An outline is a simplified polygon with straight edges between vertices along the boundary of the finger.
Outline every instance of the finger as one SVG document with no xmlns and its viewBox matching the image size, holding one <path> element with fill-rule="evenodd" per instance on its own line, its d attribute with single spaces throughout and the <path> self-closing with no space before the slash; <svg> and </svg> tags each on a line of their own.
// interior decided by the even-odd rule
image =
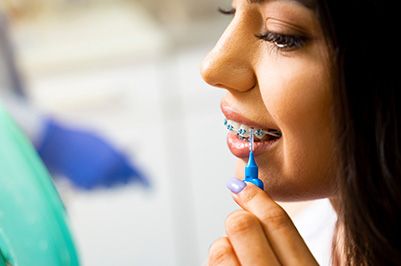
<svg viewBox="0 0 401 266">
<path fill-rule="evenodd" d="M 209 254 L 207 266 L 240 266 L 240 264 L 237 259 L 234 251 L 228 238 L 226 237 L 222 237 L 214 242 L 211 246 L 209 250 Z"/>
<path fill-rule="evenodd" d="M 317 265 L 317 263 L 292 221 L 283 208 L 273 201 L 267 193 L 251 183 L 247 183 L 246 187 L 239 194 L 233 194 L 234 200 L 244 209 L 252 213 L 258 218 L 270 244 L 280 263 L 284 265 L 298 265 L 302 264 L 309 265 Z"/>
<path fill-rule="evenodd" d="M 261 225 L 257 218 L 252 214 L 243 210 L 239 210 L 232 213 L 227 219 L 225 225 L 227 235 L 238 259 L 241 265 L 250 266 L 256 265 L 260 266 L 267 265 L 271 266 L 274 265 L 280 265 L 274 253 L 265 236 L 265 234 Z"/>
</svg>

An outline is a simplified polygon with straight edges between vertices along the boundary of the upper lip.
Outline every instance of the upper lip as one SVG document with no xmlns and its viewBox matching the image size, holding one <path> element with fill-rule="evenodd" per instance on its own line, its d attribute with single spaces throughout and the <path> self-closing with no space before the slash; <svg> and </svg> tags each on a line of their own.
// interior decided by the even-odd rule
<svg viewBox="0 0 401 266">
<path fill-rule="evenodd" d="M 253 128 L 266 130 L 275 129 L 274 127 L 266 127 L 266 125 L 262 125 L 249 119 L 244 117 L 238 113 L 232 108 L 227 104 L 223 102 L 221 102 L 220 107 L 223 113 L 227 120 L 231 120 L 248 126 Z"/>
</svg>

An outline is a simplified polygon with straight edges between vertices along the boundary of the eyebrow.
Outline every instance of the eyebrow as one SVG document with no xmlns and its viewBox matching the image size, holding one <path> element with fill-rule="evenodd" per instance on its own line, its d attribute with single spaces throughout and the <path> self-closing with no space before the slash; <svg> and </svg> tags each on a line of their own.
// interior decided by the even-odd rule
<svg viewBox="0 0 401 266">
<path fill-rule="evenodd" d="M 300 4 L 306 7 L 311 9 L 315 7 L 316 5 L 316 0 L 286 0 L 287 1 L 295 2 Z M 264 2 L 267 0 L 246 0 L 251 4 L 259 4 Z M 284 0 L 280 0 L 280 1 L 284 1 Z"/>
</svg>

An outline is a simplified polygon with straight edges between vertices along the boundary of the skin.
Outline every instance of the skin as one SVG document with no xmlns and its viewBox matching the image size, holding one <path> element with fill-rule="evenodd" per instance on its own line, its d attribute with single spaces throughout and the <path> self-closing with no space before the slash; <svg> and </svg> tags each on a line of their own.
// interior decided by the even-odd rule
<svg viewBox="0 0 401 266">
<path fill-rule="evenodd" d="M 221 101 L 245 117 L 267 127 L 273 126 L 282 131 L 283 136 L 272 150 L 256 157 L 259 167 L 260 177 L 268 187 L 269 192 L 274 199 L 282 201 L 308 200 L 330 196 L 333 192 L 333 169 L 335 169 L 333 127 L 331 110 L 332 102 L 329 51 L 316 16 L 313 11 L 294 1 L 281 0 L 264 2 L 259 4 L 251 4 L 246 0 L 238 0 L 233 3 L 236 13 L 232 21 L 214 48 L 204 60 L 201 71 L 204 80 L 214 86 L 226 89 L 228 94 Z M 267 30 L 285 34 L 305 34 L 309 39 L 303 47 L 290 50 L 279 50 L 273 43 L 260 40 L 254 36 Z M 236 175 L 242 177 L 245 160 L 239 160 Z"/>
<path fill-rule="evenodd" d="M 315 261 L 287 214 L 274 200 L 287 201 L 308 200 L 333 196 L 335 190 L 334 181 L 336 167 L 334 130 L 332 110 L 332 86 L 330 52 L 317 18 L 312 10 L 295 1 L 283 0 L 253 2 L 246 0 L 233 1 L 233 6 L 236 10 L 234 18 L 214 48 L 204 60 L 201 71 L 204 80 L 214 86 L 226 89 L 227 93 L 222 102 L 243 116 L 262 125 L 272 125 L 284 134 L 272 149 L 256 157 L 259 167 L 259 176 L 267 186 L 266 193 L 249 183 L 241 193 L 232 196 L 242 209 L 231 214 L 227 219 L 225 224 L 227 235 L 216 241 L 211 247 L 209 255 L 209 265 L 315 265 Z M 307 38 L 303 46 L 292 48 L 280 49 L 276 43 L 259 39 L 254 36 L 269 31 L 287 35 L 300 35 Z M 239 159 L 236 174 L 242 179 L 246 160 Z"/>
<path fill-rule="evenodd" d="M 316 261 L 291 220 L 284 210 L 266 193 L 251 183 L 249 183 L 239 194 L 233 194 L 233 198 L 242 209 L 236 211 L 229 215 L 225 223 L 225 227 L 227 235 L 220 238 L 212 244 L 209 251 L 208 266 L 217 265 L 221 266 L 226 265 L 260 266 L 267 265 L 271 266 L 278 265 L 319 265 Z"/>
</svg>

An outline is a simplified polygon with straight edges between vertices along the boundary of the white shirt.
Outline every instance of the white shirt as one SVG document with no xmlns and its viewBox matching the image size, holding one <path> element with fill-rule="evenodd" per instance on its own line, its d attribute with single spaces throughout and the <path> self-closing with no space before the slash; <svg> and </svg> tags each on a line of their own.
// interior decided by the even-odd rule
<svg viewBox="0 0 401 266">
<path fill-rule="evenodd" d="M 318 263 L 323 266 L 327 265 L 331 265 L 331 255 L 332 241 L 335 224 L 337 219 L 337 215 L 328 199 L 320 199 L 318 200 L 310 201 L 303 209 L 292 216 L 292 219 L 299 232 L 305 241 Z"/>
</svg>

